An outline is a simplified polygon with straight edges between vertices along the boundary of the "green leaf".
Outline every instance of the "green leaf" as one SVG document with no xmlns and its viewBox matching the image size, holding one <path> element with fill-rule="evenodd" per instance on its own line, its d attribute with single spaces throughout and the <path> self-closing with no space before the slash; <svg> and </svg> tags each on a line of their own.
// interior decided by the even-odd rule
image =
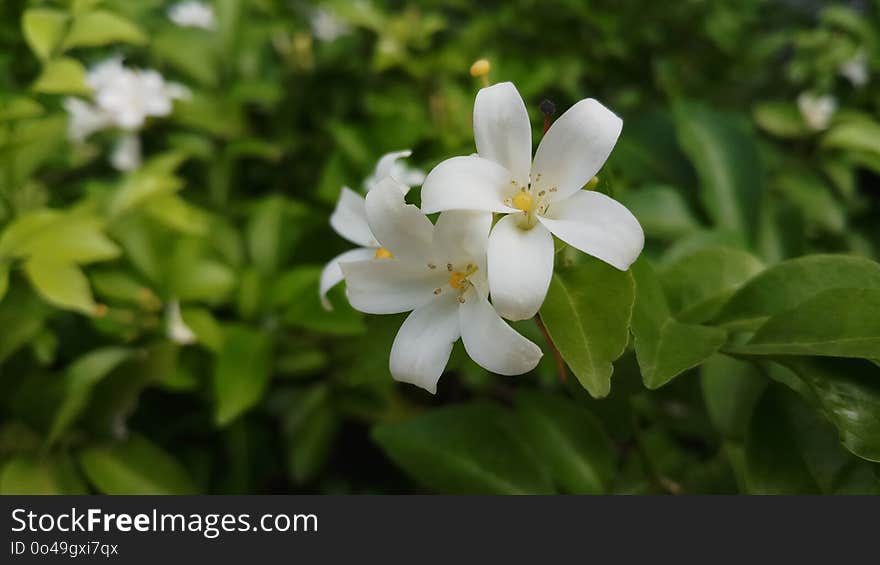
<svg viewBox="0 0 880 565">
<path fill-rule="evenodd" d="M 89 94 L 90 90 L 86 83 L 86 70 L 80 62 L 68 57 L 59 57 L 48 62 L 32 87 L 34 91 L 46 94 Z"/>
<path fill-rule="evenodd" d="M 815 401 L 828 419 L 837 429 L 842 443 L 850 451 L 861 458 L 880 463 L 880 368 L 871 362 L 861 360 L 788 357 L 779 361 L 790 369 L 808 386 L 811 393 L 809 399 Z"/>
<path fill-rule="evenodd" d="M 275 195 L 265 198 L 256 205 L 250 216 L 247 231 L 247 242 L 250 256 L 254 264 L 262 273 L 271 274 L 277 269 L 282 259 L 281 252 L 282 248 L 281 239 L 286 203 L 283 197 Z"/>
<path fill-rule="evenodd" d="M 37 8 L 24 11 L 22 18 L 22 28 L 25 39 L 32 50 L 42 61 L 48 60 L 61 40 L 65 32 L 68 16 L 63 12 L 58 10 Z"/>
<path fill-rule="evenodd" d="M 831 289 L 850 288 L 869 288 L 880 289 L 880 263 L 856 256 L 834 255 L 812 255 L 786 261 L 771 267 L 758 275 L 737 291 L 715 318 L 715 323 L 733 324 L 755 328 L 772 315 L 792 308 L 820 292 Z"/>
<path fill-rule="evenodd" d="M 119 495 L 130 494 L 146 495 L 150 494 L 179 495 L 196 493 L 195 485 L 184 467 L 165 451 L 142 437 L 134 436 L 123 442 L 86 448 L 79 455 L 79 462 L 90 482 L 103 494 Z"/>
<path fill-rule="evenodd" d="M 384 424 L 374 427 L 372 437 L 392 460 L 420 484 L 434 491 L 450 493 L 515 494 L 544 494 L 552 492 L 552 485 L 533 453 L 521 442 L 511 421 L 511 415 L 494 404 L 472 403 L 467 405 L 449 406 L 433 410 L 402 422 Z"/>
<path fill-rule="evenodd" d="M 612 363 L 624 352 L 628 339 L 628 330 L 635 298 L 633 280 L 629 272 L 622 272 L 592 257 L 586 257 L 582 262 L 569 269 L 562 269 L 554 274 L 547 296 L 540 312 L 540 316 L 553 342 L 582 385 L 595 398 L 606 396 L 610 391 L 613 368 Z"/>
<path fill-rule="evenodd" d="M 269 381 L 272 360 L 271 353 L 272 346 L 269 334 L 234 324 L 226 329 L 222 348 L 216 360 L 214 370 L 214 391 L 216 400 L 215 421 L 220 426 L 226 425 L 252 407 L 261 399 Z"/>
<path fill-rule="evenodd" d="M 750 418 L 756 404 L 766 387 L 768 381 L 753 364 L 722 355 L 713 355 L 704 362 L 700 369 L 703 396 L 708 414 L 715 428 L 727 439 L 744 440 Z"/>
<path fill-rule="evenodd" d="M 104 234 L 105 224 L 103 220 L 93 216 L 83 216 L 71 213 L 62 215 L 50 224 L 44 225 L 38 233 L 32 233 L 30 237 L 19 243 L 15 250 L 15 256 L 24 257 L 32 257 L 49 260 L 58 263 L 69 263 L 84 264 L 113 259 L 119 256 L 121 250 Z"/>
<path fill-rule="evenodd" d="M 151 48 L 157 59 L 161 60 L 205 86 L 210 88 L 215 87 L 218 81 L 217 57 L 214 44 L 206 34 L 194 33 L 199 30 L 171 28 L 163 30 L 155 36 L 151 42 Z"/>
<path fill-rule="evenodd" d="M 700 197 L 708 213 L 718 227 L 733 231 L 747 238 L 756 233 L 760 212 L 759 208 L 765 191 L 762 163 L 756 142 L 752 134 L 742 126 L 735 116 L 718 112 L 701 105 L 692 103 L 681 103 L 674 109 L 679 142 L 695 167 L 700 183 Z"/>
<path fill-rule="evenodd" d="M 199 342 L 214 353 L 219 353 L 223 347 L 224 334 L 222 326 L 216 320 L 209 310 L 202 308 L 197 308 L 187 307 L 182 309 L 181 315 L 184 322 L 196 336 Z"/>
<path fill-rule="evenodd" d="M 9 264 L 0 262 L 0 301 L 2 301 L 6 294 L 8 290 L 9 286 L 10 272 L 10 268 Z"/>
<path fill-rule="evenodd" d="M 132 351 L 126 348 L 116 347 L 108 347 L 93 351 L 81 357 L 71 364 L 64 376 L 65 389 L 64 398 L 54 417 L 46 442 L 50 446 L 66 431 L 86 407 L 93 387 L 123 362 L 130 357 Z"/>
<path fill-rule="evenodd" d="M 38 458 L 20 456 L 9 459 L 0 471 L 0 495 L 23 495 L 87 494 L 87 489 L 71 460 L 66 455 L 57 455 Z"/>
<path fill-rule="evenodd" d="M 625 192 L 620 200 L 638 219 L 647 236 L 665 239 L 672 239 L 699 229 L 699 224 L 689 207 L 681 191 L 669 186 L 661 185 L 651 185 L 638 190 L 633 190 Z"/>
<path fill-rule="evenodd" d="M 0 121 L 11 121 L 32 118 L 40 116 L 44 114 L 45 110 L 42 105 L 29 97 L 19 96 L 8 100 L 4 100 L 0 109 Z"/>
<path fill-rule="evenodd" d="M 69 32 L 63 44 L 63 49 L 66 50 L 78 47 L 98 47 L 116 43 L 125 43 L 137 45 L 142 45 L 148 43 L 148 37 L 135 23 L 121 16 L 105 10 L 97 10 L 88 12 L 75 16 Z"/>
<path fill-rule="evenodd" d="M 569 399 L 538 392 L 520 390 L 515 393 L 514 401 L 524 436 L 540 459 L 545 463 L 553 480 L 563 491 L 574 494 L 592 494 L 608 492 L 614 475 L 616 454 L 612 443 L 596 419 Z"/>
<path fill-rule="evenodd" d="M 665 290 L 671 307 L 678 319 L 687 322 L 701 323 L 711 319 L 734 292 L 747 281 L 763 270 L 763 264 L 759 259 L 747 252 L 733 247 L 708 246 L 686 255 L 664 266 L 661 272 Z"/>
<path fill-rule="evenodd" d="M 330 389 L 325 385 L 316 385 L 294 398 L 293 402 L 287 407 L 284 417 L 284 432 L 287 438 L 287 465 L 290 475 L 295 483 L 302 484 L 315 478 L 324 466 L 331 452 L 333 442 L 341 425 L 341 421 L 331 402 Z"/>
<path fill-rule="evenodd" d="M 849 289 L 826 290 L 790 309 L 775 314 L 761 326 L 747 344 L 735 347 L 734 351 L 751 355 L 810 355 L 875 359 L 880 357 L 880 289 Z"/>
<path fill-rule="evenodd" d="M 284 323 L 322 333 L 341 335 L 358 335 L 366 331 L 362 316 L 349 305 L 340 286 L 333 289 L 328 295 L 335 308 L 331 311 L 325 311 L 320 301 L 319 290 L 320 267 L 303 266 L 286 271 L 280 275 L 272 286 L 271 297 L 272 304 L 285 308 Z"/>
<path fill-rule="evenodd" d="M 25 264 L 25 271 L 31 282 L 42 297 L 52 304 L 63 309 L 75 310 L 87 315 L 93 315 L 95 307 L 88 281 L 83 272 L 74 263 L 58 262 L 48 259 L 35 257 L 28 260 Z"/>
<path fill-rule="evenodd" d="M 772 135 L 783 138 L 797 138 L 809 136 L 812 132 L 804 120 L 796 104 L 789 101 L 760 102 L 754 106 L 752 112 L 753 117 L 759 126 Z"/>
<path fill-rule="evenodd" d="M 746 443 L 746 480 L 749 491 L 754 494 L 800 494 L 833 493 L 841 489 L 867 493 L 878 492 L 878 482 L 871 472 L 867 473 L 867 480 L 859 484 L 850 484 L 854 466 L 869 470 L 868 464 L 854 459 L 841 448 L 832 429 L 800 400 L 795 394 L 780 386 L 769 387 L 758 403 L 750 423 Z"/>
<path fill-rule="evenodd" d="M 698 365 L 715 353 L 726 339 L 726 332 L 717 328 L 679 322 L 672 315 L 664 292 L 650 263 L 644 257 L 634 264 L 632 271 L 636 285 L 636 301 L 632 319 L 632 329 L 636 355 L 645 385 L 652 389 L 660 387 L 682 372 Z"/>
<path fill-rule="evenodd" d="M 862 119 L 842 121 L 837 123 L 825 133 L 821 140 L 821 144 L 824 148 L 851 151 L 861 151 L 880 155 L 880 123 L 875 121 Z"/>
</svg>

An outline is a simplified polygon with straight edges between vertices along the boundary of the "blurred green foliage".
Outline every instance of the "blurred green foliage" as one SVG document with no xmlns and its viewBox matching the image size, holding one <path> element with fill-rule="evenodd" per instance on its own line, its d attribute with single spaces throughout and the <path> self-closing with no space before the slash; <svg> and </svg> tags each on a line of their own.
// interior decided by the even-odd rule
<svg viewBox="0 0 880 565">
<path fill-rule="evenodd" d="M 805 0 L 640 1 L 578 0 L 296 2 L 285 0 L 215 0 L 216 30 L 177 27 L 168 19 L 164 0 L 7 0 L 0 4 L 0 421 L 0 492 L 99 493 L 402 493 L 408 492 L 589 493 L 837 493 L 880 492 L 880 221 L 880 2 L 831 5 Z M 564 248 L 543 317 L 574 377 L 562 382 L 536 327 L 520 322 L 515 327 L 546 349 L 538 369 L 520 377 L 489 376 L 457 348 L 436 396 L 391 381 L 386 362 L 400 316 L 366 317 L 347 307 L 342 289 L 332 291 L 333 313 L 322 310 L 316 287 L 322 264 L 348 246 L 326 224 L 342 185 L 359 186 L 381 154 L 411 147 L 411 163 L 427 169 L 449 156 L 474 152 L 470 113 L 479 82 L 467 73 L 472 61 L 490 59 L 491 81 L 514 81 L 538 125 L 540 100 L 550 98 L 563 110 L 581 98 L 594 96 L 624 118 L 624 132 L 597 186 L 626 204 L 642 222 L 648 240 L 643 258 L 625 275 Z M 151 121 L 142 134 L 145 165 L 120 174 L 106 164 L 110 137 L 101 133 L 80 144 L 68 143 L 63 96 L 87 93 L 86 68 L 113 55 L 186 85 L 193 93 L 168 119 Z M 813 129 L 796 102 L 803 92 L 834 96 L 838 107 L 825 128 Z M 176 302 L 193 340 L 169 339 Z M 851 80 L 841 69 L 861 60 L 869 81 Z M 315 22 L 318 14 L 336 25 L 332 39 Z M 582 319 L 580 334 L 566 325 L 572 316 Z"/>
</svg>

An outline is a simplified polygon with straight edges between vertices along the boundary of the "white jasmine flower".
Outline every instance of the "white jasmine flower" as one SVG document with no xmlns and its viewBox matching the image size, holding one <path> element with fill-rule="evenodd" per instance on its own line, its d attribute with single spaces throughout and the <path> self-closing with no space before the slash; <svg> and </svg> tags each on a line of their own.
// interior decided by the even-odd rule
<svg viewBox="0 0 880 565">
<path fill-rule="evenodd" d="M 827 128 L 838 106 L 836 98 L 830 95 L 825 95 L 819 96 L 809 92 L 802 92 L 797 99 L 797 104 L 802 116 L 809 127 L 817 132 Z"/>
<path fill-rule="evenodd" d="M 347 295 L 353 307 L 366 313 L 385 314 L 412 311 L 401 327 L 393 343 L 390 359 L 390 372 L 396 380 L 417 385 L 433 393 L 447 363 L 454 343 L 461 338 L 468 355 L 483 368 L 502 375 L 520 374 L 535 368 L 542 355 L 541 349 L 505 323 L 488 300 L 488 289 L 486 252 L 492 216 L 489 212 L 459 211 L 443 212 L 435 225 L 414 206 L 404 202 L 405 187 L 389 176 L 367 194 L 365 206 L 369 227 L 382 247 L 393 250 L 393 256 L 382 260 L 342 261 L 341 266 L 347 285 Z"/>
<path fill-rule="evenodd" d="M 123 129 L 132 130 L 141 128 L 148 117 L 161 117 L 169 115 L 173 110 L 172 100 L 188 97 L 188 91 L 182 86 L 166 82 L 160 74 L 153 70 L 135 70 L 121 67 L 121 71 L 112 75 L 106 68 L 98 69 L 97 76 L 93 78 L 90 72 L 87 82 L 95 91 L 94 97 L 98 108 L 109 114 L 115 125 Z"/>
<path fill-rule="evenodd" d="M 168 18 L 175 24 L 181 27 L 192 27 L 210 30 L 216 29 L 216 21 L 214 12 L 212 6 L 206 3 L 193 0 L 190 0 L 173 5 L 167 11 Z"/>
<path fill-rule="evenodd" d="M 179 300 L 171 300 L 166 307 L 167 333 L 167 338 L 176 343 L 184 345 L 197 342 L 197 337 L 185 323 L 182 318 Z"/>
<path fill-rule="evenodd" d="M 489 287 L 495 307 L 506 319 L 519 320 L 534 316 L 542 304 L 552 276 L 554 259 L 553 234 L 570 245 L 621 270 L 627 270 L 643 249 L 644 234 L 636 218 L 622 205 L 604 194 L 581 189 L 600 169 L 609 155 L 622 129 L 622 120 L 594 99 L 582 99 L 556 120 L 541 141 L 532 162 L 530 122 L 524 103 L 513 84 L 508 82 L 481 89 L 476 98 L 474 110 L 474 133 L 478 155 L 455 157 L 442 162 L 427 175 L 422 190 L 422 209 L 426 213 L 450 210 L 480 210 L 507 214 L 492 228 L 488 248 Z"/>
<path fill-rule="evenodd" d="M 129 133 L 118 139 L 110 159 L 111 165 L 117 170 L 126 172 L 135 170 L 140 167 L 142 159 L 141 156 L 141 145 L 139 136 L 134 133 Z"/>
<path fill-rule="evenodd" d="M 351 28 L 332 12 L 322 8 L 317 8 L 311 12 L 310 23 L 312 33 L 319 41 L 331 42 L 349 33 Z"/>
<path fill-rule="evenodd" d="M 368 192 L 380 181 L 389 176 L 409 188 L 421 185 L 425 178 L 425 173 L 421 169 L 408 167 L 402 160 L 411 156 L 411 150 L 402 150 L 388 153 L 382 156 L 377 163 L 373 173 L 365 180 L 365 187 Z"/>
<path fill-rule="evenodd" d="M 83 141 L 92 134 L 96 132 L 112 126 L 112 119 L 107 113 L 100 110 L 95 106 L 85 101 L 78 98 L 69 97 L 64 99 L 63 106 L 69 115 L 68 136 L 70 140 L 78 143 Z"/>
<path fill-rule="evenodd" d="M 841 64 L 838 70 L 839 74 L 843 76 L 851 82 L 854 86 L 859 87 L 866 85 L 869 80 L 868 58 L 865 50 L 861 49 L 850 59 Z"/>
<path fill-rule="evenodd" d="M 329 310 L 333 308 L 326 296 L 330 289 L 343 280 L 343 274 L 338 263 L 345 261 L 355 261 L 375 258 L 380 259 L 390 256 L 391 251 L 382 247 L 373 235 L 367 221 L 364 197 L 347 187 L 343 187 L 335 209 L 330 218 L 330 224 L 336 233 L 359 247 L 334 257 L 325 267 L 320 277 L 320 293 L 323 306 Z M 367 193 L 386 177 L 394 178 L 405 193 L 413 186 L 421 184 L 425 175 L 423 171 L 405 166 L 400 160 L 411 155 L 410 149 L 385 154 L 378 161 L 374 171 L 364 183 Z"/>
</svg>

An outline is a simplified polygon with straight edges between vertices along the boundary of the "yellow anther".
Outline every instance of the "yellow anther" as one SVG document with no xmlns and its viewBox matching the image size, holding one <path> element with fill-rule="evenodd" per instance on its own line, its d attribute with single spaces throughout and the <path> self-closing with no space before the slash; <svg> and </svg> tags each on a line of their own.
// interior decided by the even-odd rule
<svg viewBox="0 0 880 565">
<path fill-rule="evenodd" d="M 388 259 L 393 258 L 393 254 L 387 249 L 382 247 L 377 249 L 374 255 L 374 259 Z"/>
<path fill-rule="evenodd" d="M 479 59 L 472 64 L 470 68 L 470 75 L 476 78 L 487 76 L 491 70 L 491 66 L 490 62 L 486 59 Z"/>
<path fill-rule="evenodd" d="M 449 285 L 453 288 L 459 290 L 463 289 L 466 283 L 467 276 L 466 272 L 456 271 L 450 274 L 449 281 Z"/>
<path fill-rule="evenodd" d="M 514 208 L 529 213 L 534 205 L 534 198 L 528 191 L 520 191 L 513 197 L 512 202 Z"/>
<path fill-rule="evenodd" d="M 597 187 L 599 183 L 599 179 L 598 176 L 594 176 L 584 187 L 588 190 L 593 190 Z"/>
</svg>

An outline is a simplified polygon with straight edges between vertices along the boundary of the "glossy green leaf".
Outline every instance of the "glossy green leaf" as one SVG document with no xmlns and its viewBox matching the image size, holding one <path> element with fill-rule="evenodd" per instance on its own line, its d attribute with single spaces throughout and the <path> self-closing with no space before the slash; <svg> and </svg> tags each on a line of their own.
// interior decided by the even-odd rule
<svg viewBox="0 0 880 565">
<path fill-rule="evenodd" d="M 756 494 L 807 494 L 832 493 L 842 490 L 849 492 L 876 493 L 880 487 L 866 463 L 856 460 L 842 449 L 832 428 L 793 393 L 779 386 L 773 386 L 766 391 L 759 402 L 750 423 L 746 443 L 746 478 L 749 492 Z M 852 481 L 854 467 L 867 468 L 869 472 L 855 485 Z"/>
<path fill-rule="evenodd" d="M 821 143 L 824 148 L 854 151 L 862 151 L 875 154 L 880 154 L 880 123 L 872 120 L 848 120 L 837 123 L 823 135 Z"/>
<path fill-rule="evenodd" d="M 544 494 L 552 492 L 552 485 L 535 455 L 522 442 L 515 431 L 510 414 L 493 404 L 473 403 L 465 405 L 442 407 L 401 422 L 382 424 L 373 429 L 373 438 L 392 460 L 417 482 L 431 490 L 448 493 L 515 494 Z"/>
<path fill-rule="evenodd" d="M 544 462 L 553 481 L 563 491 L 574 494 L 592 494 L 608 492 L 614 475 L 616 454 L 612 443 L 597 420 L 589 413 L 564 397 L 522 390 L 516 392 L 514 400 L 523 435 L 539 458 Z"/>
<path fill-rule="evenodd" d="M 290 475 L 297 484 L 302 484 L 315 478 L 324 466 L 331 451 L 332 443 L 336 436 L 341 424 L 340 418 L 331 402 L 330 389 L 323 385 L 317 385 L 297 396 L 287 409 L 284 418 L 284 432 L 287 437 L 288 450 L 287 455 L 287 467 Z"/>
<path fill-rule="evenodd" d="M 95 10 L 75 16 L 63 45 L 64 50 L 80 47 L 98 47 L 116 43 L 125 43 L 137 45 L 142 45 L 148 43 L 148 38 L 137 24 L 121 16 L 105 10 Z"/>
<path fill-rule="evenodd" d="M 25 39 L 32 50 L 41 60 L 45 61 L 49 59 L 63 37 L 66 30 L 68 17 L 64 12 L 58 10 L 41 8 L 33 8 L 25 11 L 22 17 L 22 29 Z"/>
<path fill-rule="evenodd" d="M 606 396 L 610 391 L 613 368 L 612 363 L 624 352 L 628 339 L 628 331 L 635 297 L 633 280 L 629 272 L 622 272 L 592 257 L 588 257 L 573 267 L 559 270 L 554 274 L 547 296 L 540 312 L 541 318 L 556 347 L 579 381 L 591 395 L 598 398 Z"/>
<path fill-rule="evenodd" d="M 716 352 L 726 339 L 726 332 L 717 328 L 679 322 L 672 315 L 663 289 L 650 263 L 643 257 L 633 266 L 632 270 L 636 285 L 636 301 L 632 319 L 632 331 L 634 338 L 635 350 L 644 383 L 649 388 L 657 388 L 667 383 L 678 374 L 699 364 Z"/>
<path fill-rule="evenodd" d="M 179 495 L 196 493 L 196 488 L 186 469 L 169 453 L 140 436 L 134 436 L 123 442 L 85 448 L 79 455 L 79 462 L 88 479 L 100 493 L 113 495 L 132 494 L 146 495 L 150 494 Z"/>
<path fill-rule="evenodd" d="M 83 65 L 77 60 L 67 57 L 59 57 L 48 62 L 32 87 L 34 91 L 46 94 L 89 94 L 90 90 L 85 82 L 86 71 Z"/>
<path fill-rule="evenodd" d="M 718 310 L 739 287 L 763 270 L 763 264 L 759 259 L 745 251 L 731 247 L 708 246 L 686 255 L 664 266 L 660 272 L 671 309 L 681 321 L 700 323 L 712 318 Z"/>
<path fill-rule="evenodd" d="M 786 261 L 771 267 L 755 277 L 736 292 L 715 318 L 715 323 L 757 326 L 774 314 L 792 308 L 820 292 L 837 288 L 867 288 L 880 289 L 880 263 L 860 257 L 840 255 L 811 255 Z"/>
<path fill-rule="evenodd" d="M 30 98 L 23 96 L 19 96 L 3 102 L 3 106 L 0 110 L 0 122 L 5 121 L 18 120 L 32 118 L 40 116 L 44 114 L 45 110 L 42 105 Z"/>
<path fill-rule="evenodd" d="M 754 364 L 718 354 L 707 359 L 700 367 L 702 393 L 708 414 L 715 428 L 728 439 L 743 440 L 746 434 L 747 426 L 755 406 L 767 385 L 768 381 Z"/>
<path fill-rule="evenodd" d="M 269 382 L 272 358 L 271 353 L 272 346 L 269 334 L 242 326 L 235 325 L 225 328 L 223 346 L 216 360 L 214 371 L 214 393 L 216 401 L 215 414 L 215 422 L 221 426 L 226 425 L 256 404 L 262 397 Z"/>
<path fill-rule="evenodd" d="M 676 127 L 680 144 L 696 169 L 700 182 L 700 197 L 706 210 L 717 226 L 748 237 L 756 232 L 760 204 L 765 191 L 762 162 L 753 135 L 733 116 L 715 111 L 701 105 L 692 103 L 680 103 L 675 110 Z"/>
<path fill-rule="evenodd" d="M 858 289 L 844 288 L 826 290 L 790 309 L 775 314 L 762 325 L 748 343 L 734 350 L 753 355 L 812 355 L 874 359 L 880 357 L 880 289 Z"/>
<path fill-rule="evenodd" d="M 202 308 L 184 307 L 181 311 L 181 315 L 184 322 L 196 336 L 199 342 L 207 348 L 215 353 L 219 353 L 222 349 L 224 337 L 224 331 L 221 325 L 214 317 L 209 310 Z"/>
<path fill-rule="evenodd" d="M 775 136 L 783 138 L 798 138 L 807 136 L 812 133 L 802 116 L 796 104 L 792 101 L 772 101 L 756 104 L 751 111 L 756 122 L 762 129 Z"/>
</svg>

